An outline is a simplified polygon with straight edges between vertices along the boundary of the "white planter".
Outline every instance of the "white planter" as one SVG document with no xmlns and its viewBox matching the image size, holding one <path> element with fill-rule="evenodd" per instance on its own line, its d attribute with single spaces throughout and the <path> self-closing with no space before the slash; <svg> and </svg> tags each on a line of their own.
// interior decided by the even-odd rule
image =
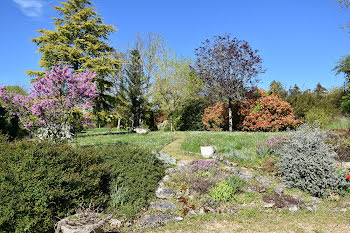
<svg viewBox="0 0 350 233">
<path fill-rule="evenodd" d="M 201 155 L 205 158 L 209 158 L 213 156 L 214 154 L 214 147 L 212 146 L 201 146 Z"/>
</svg>

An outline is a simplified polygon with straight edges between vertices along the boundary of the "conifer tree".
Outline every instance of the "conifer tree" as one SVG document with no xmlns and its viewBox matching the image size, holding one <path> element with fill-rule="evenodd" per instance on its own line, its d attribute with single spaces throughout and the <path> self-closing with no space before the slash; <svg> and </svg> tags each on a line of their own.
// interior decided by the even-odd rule
<svg viewBox="0 0 350 233">
<path fill-rule="evenodd" d="M 54 19 L 55 30 L 47 30 L 43 29 L 37 30 L 41 35 L 31 40 L 39 47 L 38 52 L 43 54 L 40 60 L 39 67 L 44 68 L 46 71 L 26 71 L 31 76 L 41 76 L 52 67 L 56 66 L 60 63 L 67 65 L 75 72 L 81 72 L 87 69 L 97 73 L 96 79 L 98 88 L 100 95 L 95 101 L 94 108 L 95 116 L 99 112 L 109 109 L 112 105 L 114 98 L 106 93 L 110 92 L 111 82 L 108 81 L 107 76 L 118 67 L 119 61 L 110 56 L 114 51 L 113 47 L 106 42 L 110 34 L 116 30 L 114 26 L 104 24 L 101 18 L 95 10 L 91 1 L 87 0 L 68 0 L 62 3 L 62 6 L 53 6 L 60 16 Z M 99 121 L 101 117 L 97 117 Z"/>
<path fill-rule="evenodd" d="M 145 77 L 143 72 L 143 68 L 141 62 L 141 58 L 138 49 L 134 49 L 130 52 L 131 56 L 130 59 L 130 63 L 127 68 L 126 72 L 127 82 L 127 95 L 129 102 L 129 106 L 132 117 L 133 127 L 136 127 L 142 124 L 142 122 L 144 119 L 144 107 L 146 103 L 145 95 L 146 83 Z"/>
</svg>

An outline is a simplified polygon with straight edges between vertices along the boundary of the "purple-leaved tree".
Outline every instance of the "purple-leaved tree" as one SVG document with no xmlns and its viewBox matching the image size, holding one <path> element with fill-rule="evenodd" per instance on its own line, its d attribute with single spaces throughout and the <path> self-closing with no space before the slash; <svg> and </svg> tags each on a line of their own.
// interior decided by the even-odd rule
<svg viewBox="0 0 350 233">
<path fill-rule="evenodd" d="M 95 78 L 96 74 L 89 71 L 82 73 L 74 73 L 67 67 L 60 66 L 54 67 L 41 78 L 38 77 L 36 82 L 34 82 L 30 94 L 26 96 L 12 93 L 7 93 L 5 86 L 0 88 L 0 98 L 5 108 L 9 110 L 12 114 L 17 115 L 24 126 L 25 127 L 36 134 L 39 138 L 56 139 L 69 139 L 73 136 L 71 130 L 77 113 L 82 113 L 91 110 L 94 100 L 98 95 L 96 88 L 96 83 L 92 81 Z"/>
<path fill-rule="evenodd" d="M 204 42 L 202 42 L 201 46 L 194 51 L 197 58 L 194 66 L 199 76 L 204 80 L 206 89 L 208 90 L 208 94 L 220 101 L 227 101 L 229 105 L 229 129 L 231 132 L 233 128 L 232 113 L 232 101 L 241 101 L 244 97 L 244 96 L 258 81 L 257 77 L 259 73 L 263 73 L 262 60 L 258 54 L 258 50 L 253 50 L 246 41 L 231 37 L 228 33 L 222 36 L 216 36 L 211 40 L 208 39 Z"/>
</svg>

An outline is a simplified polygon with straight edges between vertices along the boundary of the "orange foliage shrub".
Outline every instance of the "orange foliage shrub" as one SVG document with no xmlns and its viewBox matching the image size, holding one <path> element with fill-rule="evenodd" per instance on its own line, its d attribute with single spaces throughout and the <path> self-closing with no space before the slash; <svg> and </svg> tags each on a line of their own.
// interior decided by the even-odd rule
<svg viewBox="0 0 350 233">
<path fill-rule="evenodd" d="M 216 131 L 220 131 L 227 130 L 228 126 L 228 108 L 227 104 L 223 103 L 218 103 L 214 105 L 209 107 L 204 110 L 203 121 L 204 126 L 207 130 Z"/>
<path fill-rule="evenodd" d="M 300 125 L 301 121 L 296 118 L 293 112 L 293 110 L 290 104 L 286 102 L 277 95 L 273 94 L 266 96 L 266 91 L 261 91 L 262 96 L 255 101 L 254 102 L 250 102 L 250 106 L 247 108 L 242 108 L 241 111 L 242 115 L 246 115 L 243 121 L 241 126 L 242 130 L 251 131 L 277 131 L 284 130 L 288 128 L 293 129 Z"/>
</svg>

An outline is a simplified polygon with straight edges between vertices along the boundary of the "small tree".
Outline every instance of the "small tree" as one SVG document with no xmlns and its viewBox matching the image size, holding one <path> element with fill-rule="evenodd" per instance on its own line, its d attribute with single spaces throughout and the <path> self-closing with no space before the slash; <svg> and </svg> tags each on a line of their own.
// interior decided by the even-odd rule
<svg viewBox="0 0 350 233">
<path fill-rule="evenodd" d="M 95 78 L 96 74 L 87 71 L 84 73 L 78 73 L 72 74 L 71 70 L 67 67 L 60 66 L 55 67 L 42 78 L 38 77 L 36 82 L 33 83 L 33 88 L 28 96 L 6 92 L 6 87 L 0 87 L 0 98 L 3 102 L 5 107 L 13 114 L 18 116 L 23 125 L 32 131 L 43 129 L 41 132 L 45 138 L 57 139 L 58 138 L 69 138 L 72 136 L 71 131 L 75 117 L 84 111 L 89 111 L 93 105 L 93 101 L 98 95 L 96 88 L 96 83 L 91 81 Z"/>
<path fill-rule="evenodd" d="M 258 54 L 257 56 L 258 50 L 253 50 L 246 41 L 233 38 L 228 34 L 222 36 L 216 36 L 211 40 L 208 39 L 202 43 L 200 47 L 196 49 L 195 54 L 197 57 L 195 67 L 200 77 L 205 81 L 208 93 L 222 101 L 227 101 L 229 105 L 229 129 L 231 132 L 233 128 L 232 111 L 231 101 L 239 101 L 243 99 L 246 92 L 250 90 L 258 80 L 257 79 L 258 74 L 265 72 L 261 66 L 262 60 Z"/>
<path fill-rule="evenodd" d="M 180 59 L 173 54 L 171 54 L 170 50 L 164 50 L 157 63 L 156 69 L 154 69 L 153 74 L 155 78 L 155 82 L 153 86 L 153 95 L 154 101 L 165 114 L 169 116 L 170 120 L 171 127 L 171 131 L 175 130 L 174 129 L 173 124 L 173 114 L 184 102 L 187 99 L 196 91 L 196 76 L 190 75 L 190 60 L 184 58 Z"/>
<path fill-rule="evenodd" d="M 112 56 L 114 48 L 107 43 L 109 35 L 116 30 L 114 26 L 104 24 L 101 18 L 93 7 L 93 3 L 89 0 L 67 0 L 62 2 L 62 6 L 53 6 L 60 17 L 53 18 L 54 22 L 55 30 L 48 30 L 42 29 L 38 30 L 39 36 L 31 40 L 38 46 L 38 52 L 42 54 L 40 61 L 39 66 L 45 69 L 45 71 L 26 71 L 31 76 L 42 76 L 53 67 L 61 63 L 68 66 L 76 72 L 83 72 L 88 69 L 97 74 L 94 81 L 96 81 L 98 90 L 101 94 L 95 99 L 94 108 L 94 113 L 99 123 L 104 121 L 103 114 L 112 108 L 114 100 L 113 96 L 109 95 L 112 83 L 107 78 L 109 74 L 117 69 L 120 62 Z"/>
</svg>

